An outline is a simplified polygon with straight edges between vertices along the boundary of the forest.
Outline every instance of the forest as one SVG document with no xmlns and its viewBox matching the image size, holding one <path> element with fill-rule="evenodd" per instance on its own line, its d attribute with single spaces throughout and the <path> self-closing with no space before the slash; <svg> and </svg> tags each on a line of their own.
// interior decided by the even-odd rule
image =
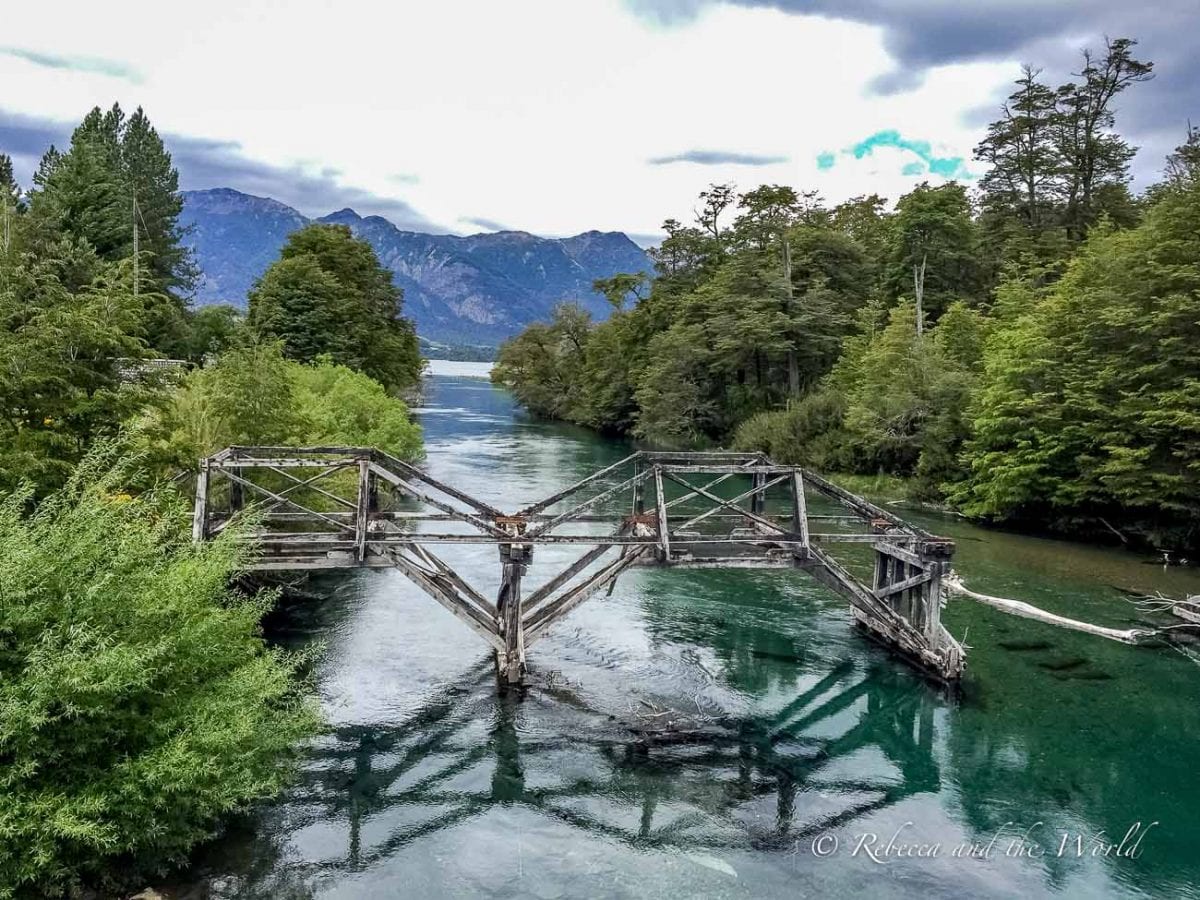
<svg viewBox="0 0 1200 900">
<path fill-rule="evenodd" d="M 64 150 L 48 147 L 30 186 L 16 184 L 11 157 L 0 153 L 0 897 L 78 895 L 83 889 L 129 894 L 218 831 L 225 817 L 282 788 L 302 742 L 322 727 L 306 674 L 311 655 L 286 653 L 263 642 L 259 621 L 277 597 L 241 578 L 252 549 L 237 527 L 217 541 L 193 545 L 187 479 L 202 457 L 231 444 L 353 444 L 379 447 L 408 460 L 422 456 L 422 438 L 404 399 L 416 387 L 423 365 L 412 323 L 402 315 L 402 295 L 371 249 L 342 226 L 313 225 L 296 232 L 251 291 L 247 316 L 229 307 L 192 308 L 188 300 L 198 274 L 182 241 L 178 171 L 146 114 L 113 108 L 88 113 Z"/>
<path fill-rule="evenodd" d="M 736 446 L 828 472 L 903 477 L 911 494 L 988 523 L 1192 555 L 1200 551 L 1200 291 L 1200 134 L 1181 123 L 1181 145 L 1164 163 L 1161 180 L 1137 195 L 1129 187 L 1134 149 L 1118 132 L 1117 111 L 1153 73 L 1153 64 L 1136 58 L 1136 41 L 1120 37 L 1082 55 L 1077 75 L 1055 87 L 1028 66 L 974 152 L 984 174 L 976 183 L 921 183 L 894 203 L 871 193 L 830 206 L 817 193 L 774 184 L 740 192 L 731 184 L 714 184 L 700 194 L 693 223 L 667 219 L 652 273 L 631 273 L 596 282 L 613 309 L 599 324 L 576 305 L 560 304 L 549 322 L 535 324 L 502 346 L 492 378 L 510 387 L 527 410 L 662 446 Z"/>
</svg>

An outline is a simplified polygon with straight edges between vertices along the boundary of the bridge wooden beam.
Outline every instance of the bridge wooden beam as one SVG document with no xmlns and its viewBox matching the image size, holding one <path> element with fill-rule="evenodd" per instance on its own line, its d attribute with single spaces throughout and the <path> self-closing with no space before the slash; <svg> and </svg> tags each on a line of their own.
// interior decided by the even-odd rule
<svg viewBox="0 0 1200 900">
<path fill-rule="evenodd" d="M 341 526 L 340 522 L 290 499 L 286 495 L 302 486 L 303 483 L 287 488 L 281 493 L 276 493 L 225 468 L 222 473 L 224 477 L 234 483 L 240 484 L 275 501 L 268 509 L 281 504 L 286 504 L 335 526 Z"/>
<path fill-rule="evenodd" d="M 749 490 L 732 498 L 727 503 L 733 506 L 748 498 L 754 497 L 769 488 L 787 480 L 788 475 L 781 475 L 773 480 L 752 486 Z M 678 525 L 677 529 L 689 528 L 700 522 L 718 514 L 725 507 L 716 506 L 705 512 L 697 515 Z M 762 511 L 755 513 L 760 518 L 764 517 Z M 739 508 L 739 515 L 744 513 Z M 736 518 L 734 514 L 729 515 Z"/>
<path fill-rule="evenodd" d="M 542 638 L 548 628 L 587 599 L 604 588 L 637 560 L 649 548 L 640 548 L 614 561 L 591 576 L 583 583 L 545 604 L 531 615 L 525 625 L 525 644 L 527 648 Z"/>
<path fill-rule="evenodd" d="M 584 478 L 544 499 L 524 507 L 515 514 L 516 516 L 527 517 L 544 510 L 578 491 L 584 487 L 624 467 L 635 463 L 643 454 L 639 452 L 630 455 Z"/>
<path fill-rule="evenodd" d="M 488 642 L 495 650 L 503 652 L 506 648 L 504 641 L 497 632 L 494 621 L 488 618 L 452 587 L 438 582 L 409 560 L 399 550 L 388 550 L 383 552 L 396 568 L 430 596 Z"/>
<path fill-rule="evenodd" d="M 509 537 L 507 533 L 493 524 L 473 514 L 455 508 L 419 490 L 400 476 L 390 471 L 377 463 L 371 462 L 370 470 L 379 477 L 418 500 L 439 509 L 460 521 L 470 524 L 486 534 L 501 538 Z"/>
<path fill-rule="evenodd" d="M 501 545 L 502 579 L 496 602 L 496 628 L 504 646 L 496 652 L 496 670 L 501 680 L 509 684 L 519 684 L 524 677 L 526 666 L 525 653 L 527 645 L 524 630 L 524 620 L 522 612 L 522 579 L 527 569 L 529 549 L 522 545 Z"/>
<path fill-rule="evenodd" d="M 415 466 L 380 450 L 371 450 L 371 459 L 378 465 L 394 468 L 405 474 L 409 479 L 423 483 L 446 495 L 467 505 L 481 514 L 493 517 L 500 517 L 504 515 L 502 511 L 491 505 L 427 474 Z"/>
<path fill-rule="evenodd" d="M 784 541 L 795 542 L 799 535 L 792 534 L 778 524 L 754 513 L 740 509 L 735 504 L 705 490 L 696 488 L 684 481 L 669 470 L 663 470 L 666 476 L 687 488 L 695 490 L 702 496 L 717 504 L 734 512 L 774 533 L 779 534 Z"/>
<path fill-rule="evenodd" d="M 609 499 L 624 491 L 641 484 L 652 476 L 653 470 L 648 468 L 620 484 L 594 496 L 587 500 L 545 522 L 541 523 L 526 533 L 526 537 L 533 538 L 543 535 L 564 522 L 572 519 L 575 515 Z"/>
<path fill-rule="evenodd" d="M 367 539 L 368 546 L 386 547 L 390 544 L 501 544 L 514 542 L 511 537 L 501 538 L 488 534 L 473 534 L 398 532 L 392 535 L 372 532 Z M 657 534 L 643 536 L 582 534 L 548 535 L 528 533 L 520 537 L 520 542 L 535 545 L 573 545 L 646 546 L 659 544 Z M 779 544 L 801 545 L 800 536 L 774 524 L 769 534 L 745 535 L 705 535 L 693 538 L 681 538 L 675 528 L 676 541 L 691 544 L 771 546 Z M 346 531 L 352 531 L 352 524 L 348 524 L 342 532 L 283 532 L 261 531 L 244 539 L 255 542 L 268 541 L 280 543 L 326 541 L 335 546 L 342 540 L 353 546 L 353 537 L 345 537 Z M 825 543 L 872 543 L 876 536 L 864 534 L 810 533 L 810 541 Z"/>
</svg>

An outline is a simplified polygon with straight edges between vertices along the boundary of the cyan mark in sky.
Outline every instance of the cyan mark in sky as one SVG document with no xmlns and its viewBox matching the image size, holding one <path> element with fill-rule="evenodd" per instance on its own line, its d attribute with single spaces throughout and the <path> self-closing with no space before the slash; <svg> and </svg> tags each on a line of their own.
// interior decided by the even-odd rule
<svg viewBox="0 0 1200 900">
<path fill-rule="evenodd" d="M 936 156 L 929 141 L 904 138 L 896 129 L 879 131 L 840 152 L 845 155 L 852 155 L 857 159 L 872 155 L 875 149 L 883 147 L 904 150 L 917 156 L 918 160 L 906 162 L 900 173 L 907 176 L 918 176 L 927 173 L 948 179 L 971 180 L 977 177 L 967 169 L 963 158 L 958 156 Z M 817 155 L 816 162 L 819 170 L 826 171 L 834 166 L 836 158 L 834 153 L 827 151 Z"/>
<path fill-rule="evenodd" d="M 0 55 L 5 55 L 24 60 L 33 64 L 49 68 L 93 73 L 126 80 L 139 85 L 143 79 L 138 71 L 120 62 L 96 57 L 53 54 L 7 46 L 0 46 Z"/>
</svg>

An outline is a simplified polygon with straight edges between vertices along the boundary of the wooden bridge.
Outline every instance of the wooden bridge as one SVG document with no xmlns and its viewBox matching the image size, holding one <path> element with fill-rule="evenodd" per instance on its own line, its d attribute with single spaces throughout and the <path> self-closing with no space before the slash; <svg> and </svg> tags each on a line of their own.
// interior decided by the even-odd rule
<svg viewBox="0 0 1200 900">
<path fill-rule="evenodd" d="M 289 570 L 382 567 L 397 569 L 494 647 L 498 676 L 505 682 L 522 680 L 528 651 L 552 626 L 597 592 L 613 590 L 618 576 L 634 565 L 670 568 L 800 568 L 846 599 L 857 622 L 870 634 L 940 680 L 956 681 L 964 668 L 964 648 L 942 627 L 943 584 L 955 546 L 801 467 L 777 465 L 761 454 L 724 452 L 635 453 L 542 500 L 512 512 L 502 511 L 428 475 L 417 467 L 374 449 L 341 447 L 231 447 L 201 461 L 196 487 L 193 536 L 198 542 L 220 535 L 245 507 L 256 527 L 232 532 L 257 544 L 256 570 Z M 433 551 L 439 545 L 495 545 L 500 569 L 500 586 L 494 603 Z M 526 594 L 522 588 L 539 544 L 587 547 L 579 557 Z M 841 547 L 873 550 L 874 569 L 868 586 L 834 552 Z M 809 514 L 810 496 L 835 503 L 839 514 Z"/>
</svg>

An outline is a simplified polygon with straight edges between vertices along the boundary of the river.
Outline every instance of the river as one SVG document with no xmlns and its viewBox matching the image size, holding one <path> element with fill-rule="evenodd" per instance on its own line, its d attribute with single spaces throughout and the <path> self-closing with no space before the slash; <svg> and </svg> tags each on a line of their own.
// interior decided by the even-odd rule
<svg viewBox="0 0 1200 900">
<path fill-rule="evenodd" d="M 521 697 L 499 695 L 484 643 L 396 572 L 374 571 L 323 577 L 310 586 L 325 599 L 290 601 L 267 621 L 268 636 L 288 646 L 323 645 L 316 677 L 330 732 L 307 748 L 297 785 L 203 851 L 187 879 L 191 892 L 219 897 L 621 897 L 1200 897 L 1200 782 L 1193 757 L 1200 728 L 1200 667 L 1179 652 L 1134 648 L 1008 616 L 966 600 L 951 600 L 942 621 L 970 646 L 961 693 L 947 696 L 854 630 L 846 604 L 800 571 L 633 571 L 623 576 L 613 595 L 587 601 L 531 651 L 529 687 Z M 487 364 L 436 365 L 420 416 L 432 474 L 504 509 L 540 498 L 627 453 L 628 446 L 571 426 L 530 421 L 503 390 L 475 377 Z M 956 568 L 976 590 L 1022 599 L 1078 618 L 1127 627 L 1135 615 L 1126 593 L 1200 594 L 1200 576 L 1115 550 L 981 530 L 952 518 L 905 510 L 916 521 L 957 541 Z M 644 748 L 629 727 L 657 727 L 668 719 L 697 729 L 695 742 Z M 483 585 L 496 583 L 494 547 L 444 553 Z M 1123 849 L 1103 856 L 1097 834 L 1117 842 L 1140 821 Z M 547 567 L 565 556 L 545 547 Z"/>
</svg>

